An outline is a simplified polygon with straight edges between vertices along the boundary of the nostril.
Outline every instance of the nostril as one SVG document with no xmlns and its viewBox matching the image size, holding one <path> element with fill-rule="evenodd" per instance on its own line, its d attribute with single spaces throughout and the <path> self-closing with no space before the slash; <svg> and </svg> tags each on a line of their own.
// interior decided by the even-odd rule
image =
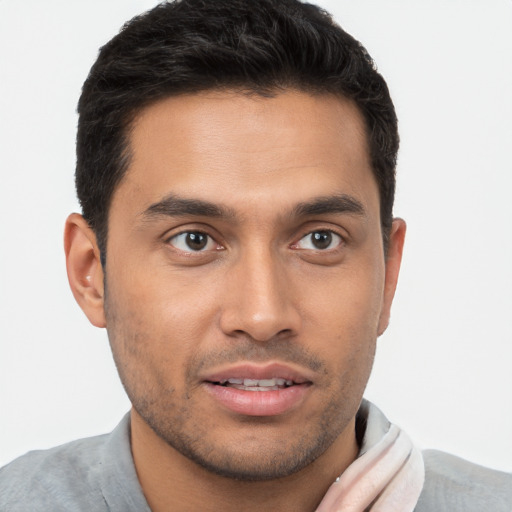
<svg viewBox="0 0 512 512">
<path fill-rule="evenodd" d="M 248 336 L 256 342 L 263 343 L 277 338 L 282 339 L 292 336 L 300 331 L 301 317 L 297 308 L 292 301 L 288 301 L 281 297 L 258 293 L 253 289 L 250 293 L 230 295 L 222 307 L 219 318 L 221 330 L 227 335 L 237 337 L 244 335 Z"/>
</svg>

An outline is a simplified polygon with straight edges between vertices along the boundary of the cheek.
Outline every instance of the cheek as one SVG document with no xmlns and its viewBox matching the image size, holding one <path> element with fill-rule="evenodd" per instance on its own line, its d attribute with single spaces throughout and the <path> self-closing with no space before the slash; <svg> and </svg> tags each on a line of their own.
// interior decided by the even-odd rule
<svg viewBox="0 0 512 512">
<path fill-rule="evenodd" d="M 216 301 L 212 291 L 216 288 L 206 285 L 211 282 L 211 276 L 193 270 L 173 269 L 162 263 L 135 262 L 131 267 L 137 269 L 131 273 L 107 273 L 111 301 L 115 303 L 118 312 L 128 318 L 134 317 L 141 323 L 145 324 L 145 329 L 149 332 L 160 333 L 164 336 L 179 337 L 185 342 L 189 331 L 195 329 L 200 329 L 204 324 L 205 317 L 211 317 L 214 313 L 213 308 Z"/>
<path fill-rule="evenodd" d="M 304 283 L 302 288 L 307 291 L 303 293 L 302 307 L 305 318 L 311 315 L 311 320 L 341 336 L 346 333 L 353 337 L 368 331 L 372 332 L 376 336 L 378 320 L 382 306 L 383 288 L 383 271 L 378 267 L 363 266 L 359 269 L 337 270 L 314 279 L 309 279 L 309 284 Z"/>
<path fill-rule="evenodd" d="M 373 363 L 380 313 L 382 303 L 383 273 L 378 266 L 365 265 L 345 271 L 339 271 L 316 281 L 315 287 L 309 286 L 309 293 L 304 295 L 303 310 L 304 328 L 308 331 L 305 340 L 311 349 L 330 365 L 335 375 L 339 375 L 341 380 L 350 381 L 356 386 L 365 385 Z"/>
<path fill-rule="evenodd" d="M 127 273 L 113 272 L 107 273 L 105 308 L 108 335 L 116 363 L 120 373 L 125 375 L 126 379 L 144 381 L 146 387 L 152 380 L 155 384 L 168 386 L 171 381 L 176 385 L 183 377 L 187 364 L 204 343 L 211 338 L 215 323 L 215 300 L 204 293 L 200 282 L 163 272 L 157 272 L 154 268 L 152 272 Z"/>
</svg>

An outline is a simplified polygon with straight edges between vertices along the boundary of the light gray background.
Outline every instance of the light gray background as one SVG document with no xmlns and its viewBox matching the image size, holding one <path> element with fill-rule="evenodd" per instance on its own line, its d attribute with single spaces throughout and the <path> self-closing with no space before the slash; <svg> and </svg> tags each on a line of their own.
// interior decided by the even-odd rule
<svg viewBox="0 0 512 512">
<path fill-rule="evenodd" d="M 405 218 L 409 225 L 403 268 L 390 329 L 379 341 L 376 365 L 366 394 L 395 422 L 404 427 L 420 446 L 444 449 L 485 465 L 512 471 L 512 168 L 512 2 L 508 0 L 327 0 L 319 3 L 335 14 L 338 21 L 365 44 L 388 81 L 399 114 L 402 141 L 396 214 Z M 155 4 L 149 0 L 24 0 L 0 0 L 0 465 L 30 449 L 47 447 L 77 438 L 111 430 L 129 406 L 112 363 L 105 332 L 91 327 L 68 291 L 62 244 L 62 230 L 67 213 L 78 210 L 73 183 L 76 115 L 75 108 L 81 86 L 101 44 L 107 41 L 127 19 Z"/>
</svg>

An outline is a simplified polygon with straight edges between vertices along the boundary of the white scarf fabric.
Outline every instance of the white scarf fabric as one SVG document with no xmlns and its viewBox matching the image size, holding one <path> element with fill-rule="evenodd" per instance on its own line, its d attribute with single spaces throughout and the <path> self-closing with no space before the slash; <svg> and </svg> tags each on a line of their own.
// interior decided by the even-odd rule
<svg viewBox="0 0 512 512">
<path fill-rule="evenodd" d="M 391 424 L 388 430 L 381 439 L 353 462 L 345 471 L 330 487 L 315 512 L 413 512 L 423 487 L 425 471 L 422 454 L 413 444 L 405 432 L 395 425 Z M 381 413 L 372 411 L 374 415 Z"/>
</svg>

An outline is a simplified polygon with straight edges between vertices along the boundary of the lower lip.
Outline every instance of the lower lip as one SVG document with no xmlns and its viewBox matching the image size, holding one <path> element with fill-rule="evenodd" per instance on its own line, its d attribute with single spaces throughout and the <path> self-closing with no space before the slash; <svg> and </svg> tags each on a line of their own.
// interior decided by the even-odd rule
<svg viewBox="0 0 512 512">
<path fill-rule="evenodd" d="M 300 405 L 309 389 L 311 384 L 300 384 L 277 390 L 261 391 L 246 391 L 231 387 L 218 385 L 207 382 L 204 387 L 213 397 L 225 407 L 233 412 L 249 416 L 274 416 L 286 413 Z"/>
</svg>

